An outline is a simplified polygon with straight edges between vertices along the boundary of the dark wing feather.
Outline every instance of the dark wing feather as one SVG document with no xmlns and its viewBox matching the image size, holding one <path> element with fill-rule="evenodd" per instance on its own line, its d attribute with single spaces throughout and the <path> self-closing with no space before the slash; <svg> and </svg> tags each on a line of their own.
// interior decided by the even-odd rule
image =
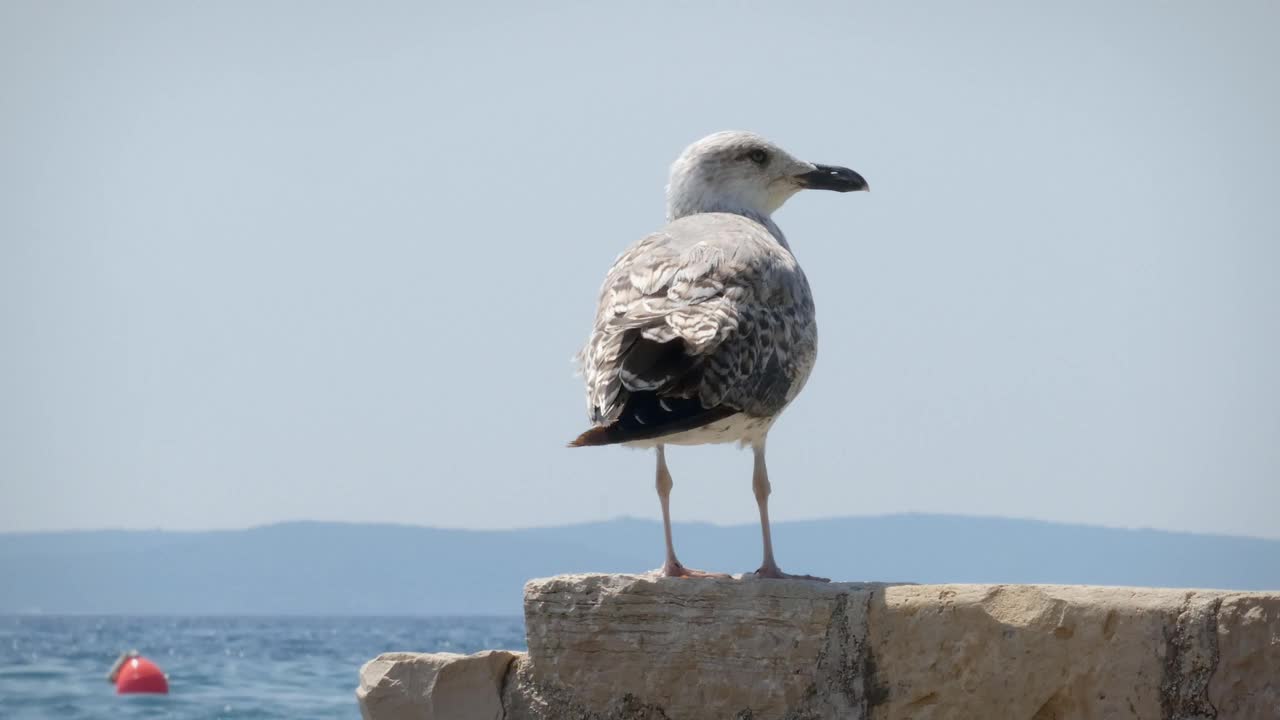
<svg viewBox="0 0 1280 720">
<path fill-rule="evenodd" d="M 688 384 L 699 365 L 698 359 L 688 353 L 684 341 L 677 339 L 663 343 L 641 337 L 639 330 L 631 330 L 636 337 L 631 343 L 623 343 L 626 348 L 621 355 L 617 373 L 623 386 L 630 392 L 657 391 L 668 394 L 677 387 Z"/>
<path fill-rule="evenodd" d="M 616 420 L 610 424 L 587 431 L 572 442 L 572 446 L 610 444 L 655 438 L 700 427 L 738 412 L 738 408 L 723 404 L 711 408 L 705 407 L 696 392 L 701 382 L 702 358 L 689 353 L 685 342 L 681 339 L 659 342 L 640 337 L 640 330 L 630 330 L 637 337 L 624 339 L 616 373 L 625 392 L 625 400 Z"/>
<path fill-rule="evenodd" d="M 713 408 L 704 408 L 699 398 L 664 398 L 654 391 L 631 393 L 618 419 L 607 425 L 595 427 L 583 433 L 570 443 L 571 447 L 602 445 L 652 439 L 704 426 L 738 412 L 735 408 L 723 405 Z"/>
</svg>

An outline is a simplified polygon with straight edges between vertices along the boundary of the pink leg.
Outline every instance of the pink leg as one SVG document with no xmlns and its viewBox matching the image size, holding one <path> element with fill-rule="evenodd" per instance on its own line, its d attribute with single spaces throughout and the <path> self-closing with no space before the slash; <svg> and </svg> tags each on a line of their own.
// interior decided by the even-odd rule
<svg viewBox="0 0 1280 720">
<path fill-rule="evenodd" d="M 771 492 L 771 487 L 766 470 L 764 445 L 763 441 L 759 444 L 753 446 L 754 461 L 753 478 L 753 489 L 758 504 L 763 538 L 764 558 L 762 565 L 755 573 L 756 577 L 774 579 L 796 579 L 829 582 L 829 579 L 810 575 L 794 575 L 782 572 L 777 565 L 773 554 L 770 525 L 768 514 L 768 497 Z"/>
<path fill-rule="evenodd" d="M 707 572 L 684 567 L 677 558 L 673 546 L 669 507 L 669 495 L 673 482 L 665 461 L 664 447 L 660 445 L 657 448 L 657 468 L 656 485 L 662 509 L 666 551 L 666 557 L 662 568 L 656 572 L 660 575 L 670 577 L 729 578 L 727 574 Z"/>
</svg>

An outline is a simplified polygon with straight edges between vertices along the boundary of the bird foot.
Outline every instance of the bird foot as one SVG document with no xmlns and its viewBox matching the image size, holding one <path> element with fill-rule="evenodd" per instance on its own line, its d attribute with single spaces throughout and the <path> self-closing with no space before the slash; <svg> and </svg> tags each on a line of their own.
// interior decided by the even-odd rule
<svg viewBox="0 0 1280 720">
<path fill-rule="evenodd" d="M 733 577 L 729 574 L 703 571 L 684 567 L 679 561 L 667 561 L 660 569 L 653 571 L 657 576 L 662 577 L 703 578 L 712 578 L 725 579 Z"/>
<path fill-rule="evenodd" d="M 768 579 L 779 579 L 802 580 L 821 582 L 830 582 L 829 578 L 800 574 L 790 574 L 782 572 L 776 565 L 766 565 L 756 570 L 754 574 L 757 578 Z"/>
</svg>

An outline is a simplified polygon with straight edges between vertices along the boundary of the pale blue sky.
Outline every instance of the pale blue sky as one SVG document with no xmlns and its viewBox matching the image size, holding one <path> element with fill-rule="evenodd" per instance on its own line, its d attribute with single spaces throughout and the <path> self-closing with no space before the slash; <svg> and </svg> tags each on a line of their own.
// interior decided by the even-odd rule
<svg viewBox="0 0 1280 720">
<path fill-rule="evenodd" d="M 1032 3 L 576 3 L 549 9 L 529 3 L 85 2 L 9 1 L 0 5 L 0 530 L 106 527 L 231 528 L 287 519 L 386 521 L 476 528 L 557 524 L 626 514 L 657 517 L 650 455 L 621 449 L 564 449 L 586 423 L 580 385 L 568 360 L 585 338 L 601 276 L 620 249 L 661 224 L 666 167 L 685 144 L 716 129 L 755 129 L 804 158 L 858 169 L 875 189 L 870 195 L 801 194 L 777 216 L 814 285 L 823 340 L 815 376 L 770 437 L 774 519 L 923 510 L 1280 537 L 1280 371 L 1280 5 L 1272 2 Z M 673 450 L 675 519 L 754 522 L 749 455 L 727 447 Z"/>
</svg>

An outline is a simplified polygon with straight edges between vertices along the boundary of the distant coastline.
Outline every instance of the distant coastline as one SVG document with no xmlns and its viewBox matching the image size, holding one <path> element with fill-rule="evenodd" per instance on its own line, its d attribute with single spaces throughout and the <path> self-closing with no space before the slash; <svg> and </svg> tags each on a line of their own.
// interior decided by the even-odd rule
<svg viewBox="0 0 1280 720">
<path fill-rule="evenodd" d="M 240 530 L 196 531 L 121 530 L 0 533 L 0 614 L 247 615 L 332 616 L 519 615 L 522 585 L 528 578 L 573 572 L 642 572 L 658 565 L 660 558 L 650 556 L 661 526 L 655 521 L 625 518 L 596 523 L 515 530 L 458 530 L 399 525 L 293 522 Z M 1148 530 L 1130 530 L 1002 518 L 909 514 L 775 523 L 777 550 L 789 566 L 841 580 L 888 580 L 930 583 L 1033 583 L 1191 587 L 1248 590 L 1280 590 L 1280 540 Z M 758 529 L 753 525 L 718 526 L 696 523 L 679 525 L 682 555 L 699 566 L 730 572 L 748 572 L 758 560 Z"/>
</svg>

